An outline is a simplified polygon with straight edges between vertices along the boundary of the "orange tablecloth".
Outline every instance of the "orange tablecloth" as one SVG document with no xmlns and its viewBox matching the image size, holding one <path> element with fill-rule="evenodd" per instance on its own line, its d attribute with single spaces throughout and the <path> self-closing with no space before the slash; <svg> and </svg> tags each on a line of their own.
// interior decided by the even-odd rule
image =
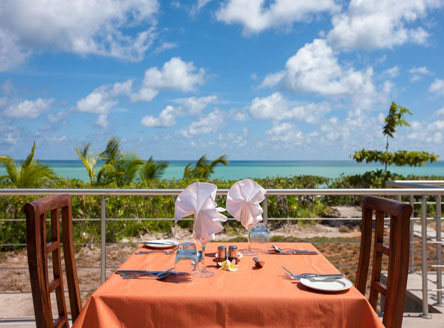
<svg viewBox="0 0 444 328">
<path fill-rule="evenodd" d="M 124 280 L 115 273 L 100 287 L 91 296 L 75 323 L 74 327 L 231 327 L 384 327 L 381 322 L 363 295 L 353 287 L 348 291 L 337 294 L 324 293 L 311 290 L 288 278 L 281 267 L 283 265 L 297 273 L 309 272 L 336 273 L 337 269 L 322 255 L 280 255 L 264 254 L 259 257 L 265 261 L 265 267 L 255 271 L 251 257 L 246 256 L 240 261 L 238 272 L 218 271 L 213 261 L 208 256 L 206 261 L 208 268 L 216 273 L 211 278 L 197 279 L 187 283 L 179 283 L 149 279 L 140 279 Z M 132 255 L 119 269 L 136 269 L 159 270 L 170 268 L 174 265 L 174 255 L 165 255 L 158 252 L 146 255 Z M 315 249 L 311 244 L 303 243 L 294 244 L 282 243 L 282 247 L 294 247 L 311 250 Z M 207 253 L 215 252 L 219 243 L 209 243 L 207 247 Z M 238 243 L 239 249 L 245 248 L 246 244 Z"/>
</svg>

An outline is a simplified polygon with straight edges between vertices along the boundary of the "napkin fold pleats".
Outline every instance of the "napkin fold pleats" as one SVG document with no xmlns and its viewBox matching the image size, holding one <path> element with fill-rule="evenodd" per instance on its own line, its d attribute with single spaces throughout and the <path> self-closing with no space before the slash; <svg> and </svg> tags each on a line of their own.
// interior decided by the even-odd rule
<svg viewBox="0 0 444 328">
<path fill-rule="evenodd" d="M 231 186 L 228 193 L 226 205 L 228 212 L 238 221 L 240 221 L 243 226 L 247 228 L 251 228 L 263 219 L 262 216 L 263 210 L 259 204 L 265 199 L 266 190 L 254 181 L 250 179 L 246 179 L 237 182 Z"/>
<path fill-rule="evenodd" d="M 222 208 L 218 208 L 215 200 L 217 188 L 216 184 L 196 182 L 188 186 L 177 198 L 175 204 L 175 220 L 176 222 L 181 218 L 194 215 L 194 223 L 193 227 L 196 238 L 202 241 L 209 241 L 214 239 L 215 234 L 223 230 L 224 229 L 220 221 L 226 221 L 227 217 L 219 212 L 226 211 Z"/>
</svg>

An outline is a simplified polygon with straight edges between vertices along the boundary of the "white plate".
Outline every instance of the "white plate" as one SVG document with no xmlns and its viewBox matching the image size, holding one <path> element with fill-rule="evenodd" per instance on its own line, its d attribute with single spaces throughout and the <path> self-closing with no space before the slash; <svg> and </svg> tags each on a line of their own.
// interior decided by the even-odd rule
<svg viewBox="0 0 444 328">
<path fill-rule="evenodd" d="M 307 287 L 317 290 L 321 291 L 330 292 L 337 292 L 346 290 L 350 289 L 353 285 L 348 279 L 344 278 L 337 279 L 337 278 L 331 279 L 333 278 L 324 278 L 320 277 L 318 278 L 304 278 L 300 279 L 300 283 Z"/>
<path fill-rule="evenodd" d="M 178 242 L 174 240 L 150 240 L 152 241 L 147 241 L 143 242 L 143 244 L 151 248 L 165 249 L 168 248 L 176 247 L 178 244 Z"/>
</svg>

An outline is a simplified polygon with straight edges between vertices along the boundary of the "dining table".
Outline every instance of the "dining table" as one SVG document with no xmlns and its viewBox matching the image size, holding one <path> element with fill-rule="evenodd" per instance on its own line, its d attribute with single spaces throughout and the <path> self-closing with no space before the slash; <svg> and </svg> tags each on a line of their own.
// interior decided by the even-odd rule
<svg viewBox="0 0 444 328">
<path fill-rule="evenodd" d="M 215 256 L 218 245 L 236 245 L 240 251 L 247 248 L 248 243 L 212 242 L 207 244 L 205 259 L 207 269 L 215 274 L 208 278 L 193 278 L 182 281 L 172 275 L 163 280 L 158 280 L 152 277 L 145 277 L 138 279 L 124 279 L 114 272 L 90 297 L 73 326 L 78 327 L 277 327 L 383 327 L 382 322 L 365 297 L 353 286 L 347 290 L 339 292 L 328 292 L 315 290 L 302 285 L 300 281 L 290 279 L 289 275 L 283 270 L 283 266 L 296 273 L 340 273 L 321 252 L 315 255 L 301 254 L 285 255 L 274 252 L 266 252 L 256 255 L 264 263 L 262 268 L 256 267 L 252 256 L 244 256 L 238 263 L 237 271 L 225 271 L 219 269 Z M 133 254 L 120 266 L 119 270 L 164 270 L 174 267 L 175 253 L 148 252 L 141 255 Z M 273 243 L 279 247 L 315 251 L 317 250 L 311 243 Z M 147 250 L 142 245 L 136 252 Z"/>
</svg>

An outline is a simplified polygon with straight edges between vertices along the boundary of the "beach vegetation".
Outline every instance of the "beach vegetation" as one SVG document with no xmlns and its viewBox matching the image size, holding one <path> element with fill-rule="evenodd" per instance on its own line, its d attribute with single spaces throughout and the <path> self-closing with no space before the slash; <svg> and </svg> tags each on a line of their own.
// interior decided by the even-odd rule
<svg viewBox="0 0 444 328">
<path fill-rule="evenodd" d="M 18 165 L 16 161 L 12 157 L 6 156 L 0 156 L 0 162 L 4 167 L 7 174 L 0 176 L 0 181 L 18 188 L 30 188 L 43 186 L 51 181 L 51 180 L 56 179 L 54 172 L 47 166 L 35 160 L 34 156 L 35 152 L 35 142 L 34 142 L 31 150 L 26 159 Z"/>
<path fill-rule="evenodd" d="M 365 162 L 368 163 L 374 162 L 384 164 L 384 172 L 387 172 L 387 167 L 391 165 L 402 166 L 422 166 L 427 162 L 436 162 L 438 159 L 438 155 L 423 151 L 415 151 L 399 150 L 395 152 L 389 152 L 390 139 L 394 139 L 397 128 L 403 126 L 410 127 L 409 123 L 405 120 L 405 115 L 412 115 L 412 112 L 406 108 L 398 105 L 394 102 L 392 102 L 388 114 L 385 118 L 385 125 L 383 126 L 382 133 L 386 140 L 385 151 L 363 149 L 355 152 L 350 157 L 359 163 Z"/>
<path fill-rule="evenodd" d="M 184 169 L 184 173 L 183 178 L 186 179 L 196 179 L 203 180 L 209 179 L 212 174 L 214 174 L 214 170 L 217 165 L 228 165 L 227 155 L 223 155 L 219 157 L 212 161 L 209 161 L 206 157 L 206 155 L 202 155 L 199 159 L 193 166 L 192 162 L 188 163 Z"/>
<path fill-rule="evenodd" d="M 148 183 L 153 180 L 161 178 L 165 170 L 168 166 L 168 163 L 164 162 L 155 162 L 152 156 L 146 161 L 146 162 L 142 164 L 139 170 L 139 174 L 140 180 L 144 182 L 144 183 Z"/>
</svg>

